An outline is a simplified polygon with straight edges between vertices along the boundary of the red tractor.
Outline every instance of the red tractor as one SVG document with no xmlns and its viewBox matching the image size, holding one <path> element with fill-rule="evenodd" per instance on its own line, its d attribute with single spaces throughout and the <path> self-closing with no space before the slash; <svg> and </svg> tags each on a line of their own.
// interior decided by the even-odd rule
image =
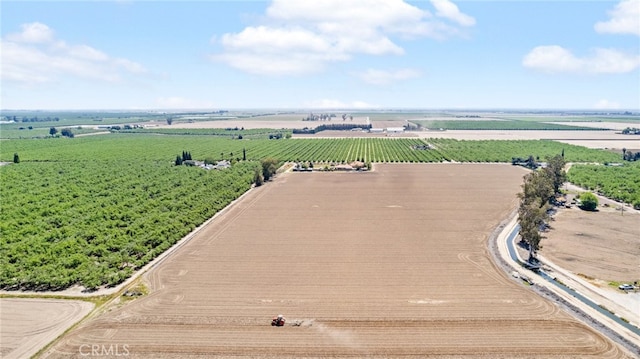
<svg viewBox="0 0 640 359">
<path fill-rule="evenodd" d="M 271 324 L 273 326 L 279 326 L 277 327 L 283 326 L 285 325 L 286 319 L 282 316 L 284 315 L 278 315 L 278 316 L 273 318 Z"/>
</svg>

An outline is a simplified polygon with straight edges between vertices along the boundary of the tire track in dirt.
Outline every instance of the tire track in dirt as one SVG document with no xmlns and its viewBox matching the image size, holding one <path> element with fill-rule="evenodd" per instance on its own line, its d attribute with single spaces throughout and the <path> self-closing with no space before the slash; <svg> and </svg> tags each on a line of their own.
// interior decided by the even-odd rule
<svg viewBox="0 0 640 359">
<path fill-rule="evenodd" d="M 16 298 L 0 298 L 0 353 L 2 358 L 19 358 L 31 356 L 87 314 L 93 308 L 93 304 L 88 302 L 50 299 Z"/>
</svg>

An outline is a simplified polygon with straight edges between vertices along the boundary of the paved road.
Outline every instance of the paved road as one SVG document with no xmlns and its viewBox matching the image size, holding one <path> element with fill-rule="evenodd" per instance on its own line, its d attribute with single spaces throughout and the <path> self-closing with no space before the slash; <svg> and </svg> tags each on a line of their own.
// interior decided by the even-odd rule
<svg viewBox="0 0 640 359">
<path fill-rule="evenodd" d="M 542 269 L 536 272 L 533 272 L 562 290 L 594 309 L 603 315 L 614 321 L 638 335 L 640 335 L 640 328 L 623 320 L 618 316 L 604 309 L 594 301 L 584 295 L 580 294 L 579 292 L 556 280 L 555 277 L 546 272 L 546 271 Z M 519 225 L 516 225 L 508 236 L 507 239 L 507 244 L 510 256 L 512 260 L 521 265 L 525 265 L 525 263 L 518 257 L 514 242 L 519 232 Z"/>
<path fill-rule="evenodd" d="M 507 224 L 497 238 L 497 246 L 500 257 L 521 274 L 529 277 L 536 286 L 543 287 L 568 303 L 588 317 L 581 316 L 585 319 L 591 317 L 599 324 L 609 332 L 608 334 L 613 334 L 612 339 L 622 343 L 627 349 L 640 356 L 640 330 L 635 323 L 628 323 L 600 307 L 598 303 L 593 299 L 597 293 L 591 292 L 586 287 L 584 293 L 580 293 L 559 282 L 569 282 L 573 283 L 579 279 L 560 268 L 554 268 L 553 272 L 559 274 L 554 281 L 554 277 L 543 271 L 538 275 L 522 267 L 523 259 L 519 257 L 514 245 L 515 238 L 517 237 L 519 228 L 516 216 Z M 620 340 L 615 340 L 616 335 Z M 546 268 L 549 263 L 545 263 Z"/>
</svg>

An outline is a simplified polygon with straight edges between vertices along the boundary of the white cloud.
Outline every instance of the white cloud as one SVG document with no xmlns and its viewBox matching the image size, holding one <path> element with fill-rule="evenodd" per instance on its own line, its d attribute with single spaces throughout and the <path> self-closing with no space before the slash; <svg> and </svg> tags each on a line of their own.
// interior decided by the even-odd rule
<svg viewBox="0 0 640 359">
<path fill-rule="evenodd" d="M 98 50 L 86 45 L 77 45 L 79 46 L 74 46 L 69 49 L 68 54 L 79 59 L 83 59 L 93 61 L 106 61 L 110 58 L 105 54 Z"/>
<path fill-rule="evenodd" d="M 431 2 L 437 11 L 435 15 L 449 19 L 463 26 L 471 26 L 475 25 L 475 19 L 470 16 L 460 12 L 458 8 L 455 4 L 448 0 L 431 0 Z"/>
<path fill-rule="evenodd" d="M 339 100 L 331 99 L 318 99 L 306 103 L 302 106 L 306 108 L 319 109 L 369 109 L 378 108 L 381 106 L 371 104 L 361 101 L 344 102 Z"/>
<path fill-rule="evenodd" d="M 135 74 L 142 74 L 147 72 L 147 69 L 142 65 L 136 62 L 123 58 L 115 58 L 111 60 L 115 66 L 123 68 L 129 72 Z"/>
<path fill-rule="evenodd" d="M 377 56 L 384 55 L 403 55 L 405 51 L 392 37 L 408 38 L 421 36 L 442 39 L 460 32 L 456 27 L 435 19 L 431 13 L 400 0 L 325 0 L 321 1 L 289 0 L 273 0 L 267 9 L 260 25 L 247 27 L 239 32 L 213 36 L 211 42 L 220 44 L 223 49 L 222 53 L 211 55 L 212 59 L 249 73 L 270 75 L 301 74 L 320 71 L 329 63 L 347 61 L 360 54 Z M 440 0 L 437 5 L 442 8 L 442 16 L 459 24 L 470 26 L 476 21 L 472 18 L 459 12 L 456 6 L 445 0 Z"/>
<path fill-rule="evenodd" d="M 54 35 L 52 30 L 46 25 L 38 22 L 33 22 L 35 23 L 30 23 L 21 25 L 22 32 L 16 33 L 12 33 L 7 36 L 8 40 L 15 42 L 34 43 L 44 43 L 49 42 L 53 39 Z"/>
<path fill-rule="evenodd" d="M 222 61 L 233 67 L 246 72 L 259 75 L 272 75 L 276 76 L 283 75 L 297 75 L 311 73 L 322 70 L 327 62 L 327 58 L 322 54 L 314 53 L 293 53 L 286 57 L 275 54 L 252 52 L 236 52 L 211 56 L 212 60 Z"/>
<path fill-rule="evenodd" d="M 609 11 L 610 20 L 602 22 L 597 22 L 594 26 L 595 31 L 599 33 L 631 34 L 640 36 L 640 1 L 636 0 L 622 0 L 617 4 L 613 10 Z"/>
<path fill-rule="evenodd" d="M 365 32 L 372 34 L 378 31 L 385 33 L 414 33 L 414 29 L 410 25 L 420 24 L 425 18 L 432 17 L 429 12 L 408 4 L 401 0 L 329 0 L 317 1 L 283 0 L 274 0 L 267 10 L 267 15 L 272 19 L 288 23 L 305 24 L 318 29 L 323 33 L 341 35 L 347 35 L 355 32 L 359 38 Z"/>
<path fill-rule="evenodd" d="M 217 55 L 212 55 L 212 59 L 224 62 L 231 66 L 246 72 L 257 74 L 278 75 L 310 73 L 322 69 L 325 63 L 335 61 L 343 61 L 348 59 L 349 55 L 332 49 L 332 45 L 324 38 L 312 32 L 302 28 L 272 28 L 264 26 L 257 27 L 247 27 L 242 32 L 234 34 L 224 34 L 219 41 L 226 49 L 225 53 Z"/>
<path fill-rule="evenodd" d="M 524 58 L 522 64 L 526 67 L 545 72 L 554 73 L 572 73 L 595 74 L 614 74 L 631 72 L 640 66 L 640 55 L 623 53 L 617 50 L 598 48 L 594 49 L 591 55 L 586 57 L 577 57 L 570 51 L 560 46 L 554 45 L 549 46 L 539 46 L 530 51 Z"/>
<path fill-rule="evenodd" d="M 235 34 L 224 34 L 221 39 L 222 45 L 229 50 L 234 51 L 248 51 L 268 43 L 270 47 L 262 50 L 274 53 L 294 48 L 304 51 L 319 52 L 331 50 L 331 46 L 328 41 L 312 32 L 302 28 L 293 28 L 289 29 L 279 28 L 271 28 L 262 26 L 256 27 L 248 27 L 239 33 Z"/>
<path fill-rule="evenodd" d="M 610 101 L 605 99 L 601 99 L 594 105 L 594 109 L 620 109 L 620 105 L 618 102 Z"/>
<path fill-rule="evenodd" d="M 545 72 L 554 73 L 608 74 L 628 73 L 640 67 L 640 56 L 636 53 L 626 53 L 615 49 L 595 48 L 589 56 L 577 57 L 570 51 L 557 45 L 539 46 L 531 50 L 524 58 L 522 64 L 526 67 Z M 593 26 L 597 33 L 612 33 L 640 35 L 640 0 L 621 0 L 613 10 L 609 11 L 610 20 L 605 22 L 598 22 Z"/>
<path fill-rule="evenodd" d="M 163 109 L 208 109 L 214 107 L 212 102 L 192 99 L 176 96 L 172 97 L 160 97 L 156 99 L 156 104 L 158 108 Z"/>
<path fill-rule="evenodd" d="M 70 76 L 86 79 L 113 82 L 123 81 L 130 74 L 139 74 L 147 71 L 142 65 L 127 59 L 112 57 L 99 50 L 87 45 L 68 45 L 64 41 L 55 39 L 54 32 L 46 25 L 37 22 L 21 25 L 22 32 L 8 34 L 0 40 L 0 54 L 1 58 L 0 79 L 19 83 L 30 86 L 41 83 L 61 81 Z"/>
<path fill-rule="evenodd" d="M 415 69 L 401 69 L 392 71 L 388 71 L 375 69 L 367 69 L 366 71 L 359 73 L 354 74 L 364 82 L 373 85 L 387 85 L 398 81 L 407 80 L 413 78 L 419 77 L 421 73 Z"/>
</svg>

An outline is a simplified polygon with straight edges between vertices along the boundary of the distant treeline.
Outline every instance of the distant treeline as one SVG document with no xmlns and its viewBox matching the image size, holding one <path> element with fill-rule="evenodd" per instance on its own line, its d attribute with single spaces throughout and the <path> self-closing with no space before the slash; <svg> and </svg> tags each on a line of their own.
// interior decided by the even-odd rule
<svg viewBox="0 0 640 359">
<path fill-rule="evenodd" d="M 122 130 L 123 133 L 153 133 L 167 135 L 200 135 L 224 137 L 237 139 L 250 138 L 286 138 L 290 137 L 291 131 L 287 129 L 278 130 L 270 129 L 247 129 L 235 127 L 233 128 L 191 129 L 169 128 L 129 128 L 125 125 L 122 129 L 120 126 L 111 126 L 111 130 Z"/>
<path fill-rule="evenodd" d="M 430 129 L 457 130 L 573 130 L 571 131 L 579 130 L 590 131 L 607 130 L 604 128 L 598 128 L 579 126 L 574 126 L 555 123 L 508 120 L 416 120 L 412 122 L 423 128 Z"/>
<path fill-rule="evenodd" d="M 37 117 L 39 116 L 29 117 L 24 116 L 20 118 L 16 116 L 5 116 L 5 117 L 7 121 L 22 122 L 45 122 L 60 121 L 59 117 L 49 117 L 51 116 L 43 117 Z"/>
<path fill-rule="evenodd" d="M 302 129 L 293 129 L 293 134 L 315 134 L 315 133 L 327 130 L 349 130 L 361 128 L 361 129 L 366 130 L 371 129 L 372 126 L 369 124 L 365 125 L 361 124 L 339 123 L 337 124 L 325 124 L 318 126 L 314 128 L 310 128 L 306 127 Z"/>
</svg>

